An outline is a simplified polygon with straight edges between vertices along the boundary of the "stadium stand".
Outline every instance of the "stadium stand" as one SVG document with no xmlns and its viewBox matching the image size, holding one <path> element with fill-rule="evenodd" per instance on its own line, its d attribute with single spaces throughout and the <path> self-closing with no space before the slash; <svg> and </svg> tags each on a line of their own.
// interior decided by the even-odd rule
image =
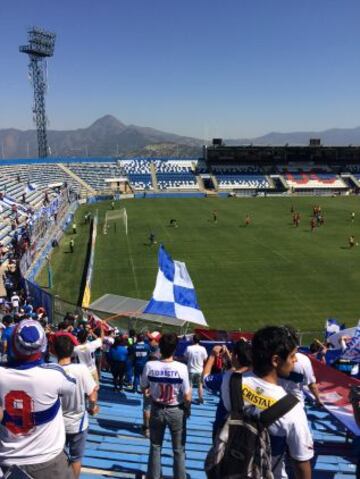
<svg viewBox="0 0 360 479">
<path fill-rule="evenodd" d="M 173 189 L 182 189 L 186 190 L 193 189 L 197 189 L 198 187 L 196 179 L 191 161 L 183 160 L 155 160 L 154 165 L 156 169 L 157 182 L 160 190 Z"/>
<path fill-rule="evenodd" d="M 255 165 L 243 165 L 239 166 L 225 165 L 213 165 L 212 170 L 216 177 L 220 189 L 271 189 L 271 184 L 267 176 L 263 174 L 261 169 Z"/>
<path fill-rule="evenodd" d="M 131 186 L 136 190 L 151 190 L 153 187 L 151 177 L 151 161 L 143 159 L 131 159 L 129 160 L 120 160 L 119 163 L 124 172 L 128 177 L 130 181 Z"/>
<path fill-rule="evenodd" d="M 343 181 L 340 176 L 335 173 L 326 165 L 311 165 L 303 164 L 305 165 L 290 166 L 292 165 L 284 166 L 277 166 L 278 170 L 283 176 L 289 186 L 294 189 L 322 189 L 331 190 L 346 189 L 347 185 Z"/>
<path fill-rule="evenodd" d="M 359 187 L 360 185 L 360 164 L 355 164 L 351 165 L 346 165 L 346 168 L 345 166 L 344 171 L 346 171 L 350 173 L 355 181 L 356 186 Z M 341 169 L 339 166 L 339 170 L 341 171 Z"/>
<path fill-rule="evenodd" d="M 80 192 L 81 187 L 71 176 L 67 174 L 56 164 L 41 163 L 37 164 L 28 164 L 0 165 L 0 176 L 4 175 L 8 178 L 14 180 L 16 183 L 18 176 L 23 184 L 29 183 L 34 184 L 44 190 L 55 183 L 59 183 L 71 185 L 74 190 Z"/>
<path fill-rule="evenodd" d="M 100 391 L 99 402 L 101 409 L 100 415 L 90 420 L 89 433 L 81 477 L 83 479 L 93 479 L 111 476 L 123 477 L 136 479 L 142 477 L 146 473 L 149 442 L 141 433 L 142 417 L 141 396 L 128 392 L 116 395 L 112 392 L 110 376 L 105 373 Z M 351 454 L 351 448 L 347 445 L 349 439 L 345 430 L 325 411 L 307 404 L 307 412 L 315 444 L 315 457 L 313 461 L 313 479 L 355 479 L 355 469 L 354 458 Z M 212 423 L 214 419 L 218 397 L 205 392 L 205 405 L 192 404 L 192 413 L 187 426 L 186 461 L 187 471 L 190 479 L 205 479 L 204 461 L 211 444 Z M 162 459 L 163 470 L 165 477 L 172 477 L 171 437 L 167 431 L 165 438 L 163 449 L 165 453 Z"/>
<path fill-rule="evenodd" d="M 97 191 L 102 191 L 106 190 L 107 186 L 105 180 L 112 178 L 119 178 L 124 176 L 124 171 L 115 161 L 111 162 L 94 163 L 92 162 L 90 163 L 70 164 L 69 169 L 82 179 L 93 188 Z"/>
</svg>

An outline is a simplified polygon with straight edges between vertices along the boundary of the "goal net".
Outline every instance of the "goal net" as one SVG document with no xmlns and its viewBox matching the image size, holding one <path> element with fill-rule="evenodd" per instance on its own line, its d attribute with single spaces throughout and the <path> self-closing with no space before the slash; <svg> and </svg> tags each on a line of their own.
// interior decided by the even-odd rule
<svg viewBox="0 0 360 479">
<path fill-rule="evenodd" d="M 103 234 L 107 234 L 110 226 L 111 222 L 119 222 L 124 225 L 126 236 L 128 233 L 128 220 L 127 215 L 126 208 L 120 208 L 122 209 L 115 210 L 111 210 L 106 212 L 103 230 Z"/>
</svg>

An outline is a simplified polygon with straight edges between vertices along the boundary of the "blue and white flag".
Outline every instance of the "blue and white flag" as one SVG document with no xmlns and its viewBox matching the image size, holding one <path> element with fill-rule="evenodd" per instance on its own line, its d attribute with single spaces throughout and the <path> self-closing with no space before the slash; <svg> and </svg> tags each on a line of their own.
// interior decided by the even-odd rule
<svg viewBox="0 0 360 479">
<path fill-rule="evenodd" d="M 204 316 L 198 305 L 194 287 L 184 262 L 173 260 L 165 249 L 163 245 L 160 245 L 158 257 L 159 269 L 157 276 L 156 283 L 152 298 L 144 310 L 144 313 L 169 316 L 200 325 L 208 326 Z"/>
<path fill-rule="evenodd" d="M 346 350 L 342 356 L 343 360 L 344 359 L 350 360 L 354 362 L 360 363 L 360 321 L 359 324 L 356 329 L 354 336 L 351 339 L 347 344 L 347 346 Z"/>
<path fill-rule="evenodd" d="M 37 190 L 37 185 L 34 183 L 32 183 L 28 182 L 25 188 L 25 193 L 31 193 Z"/>
<path fill-rule="evenodd" d="M 326 320 L 325 327 L 325 337 L 327 338 L 333 334 L 337 333 L 340 331 L 341 327 L 337 320 L 334 318 L 329 318 Z"/>
</svg>

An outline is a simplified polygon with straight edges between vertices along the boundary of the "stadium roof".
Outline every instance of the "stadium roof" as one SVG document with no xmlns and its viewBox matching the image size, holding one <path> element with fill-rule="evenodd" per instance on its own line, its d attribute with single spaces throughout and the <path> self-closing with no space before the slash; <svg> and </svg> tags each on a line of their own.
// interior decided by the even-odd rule
<svg viewBox="0 0 360 479">
<path fill-rule="evenodd" d="M 111 294 L 106 294 L 90 304 L 89 309 L 104 313 L 138 319 L 146 322 L 181 328 L 192 322 L 183 320 L 173 317 L 161 315 L 148 314 L 143 312 L 149 301 Z M 194 321 L 193 324 L 197 324 Z"/>
</svg>

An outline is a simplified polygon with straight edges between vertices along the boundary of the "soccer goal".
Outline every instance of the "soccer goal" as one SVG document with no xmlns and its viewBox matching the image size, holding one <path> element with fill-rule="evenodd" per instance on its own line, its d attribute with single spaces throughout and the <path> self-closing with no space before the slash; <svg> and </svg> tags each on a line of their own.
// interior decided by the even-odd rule
<svg viewBox="0 0 360 479">
<path fill-rule="evenodd" d="M 120 222 L 124 225 L 126 236 L 128 233 L 128 220 L 126 208 L 122 208 L 118 210 L 111 210 L 106 212 L 103 230 L 103 234 L 107 234 L 110 226 L 110 223 L 115 221 L 115 222 L 119 221 Z"/>
</svg>

